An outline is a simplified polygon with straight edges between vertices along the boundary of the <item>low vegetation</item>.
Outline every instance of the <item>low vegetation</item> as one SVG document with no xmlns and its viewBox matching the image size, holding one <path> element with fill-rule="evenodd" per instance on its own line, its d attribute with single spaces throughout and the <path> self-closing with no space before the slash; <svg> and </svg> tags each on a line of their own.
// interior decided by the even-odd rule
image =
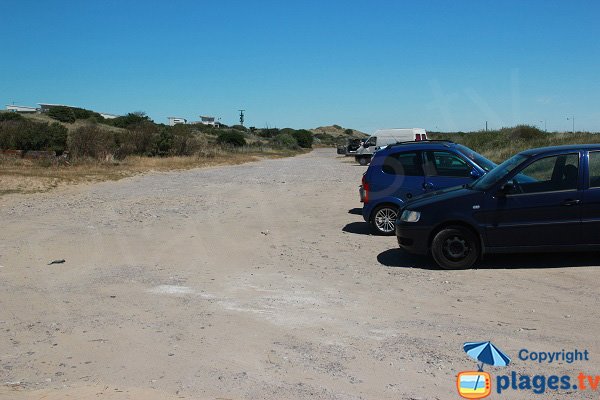
<svg viewBox="0 0 600 400">
<path fill-rule="evenodd" d="M 571 144 L 600 143 L 600 134 L 588 132 L 551 132 L 544 132 L 535 127 L 526 125 L 519 125 L 519 126 L 490 131 L 443 133 L 428 132 L 430 139 L 443 139 L 455 141 L 475 150 L 491 160 L 497 163 L 501 162 L 519 152 L 530 148 Z"/>
<path fill-rule="evenodd" d="M 52 107 L 48 113 L 24 115 L 0 111 L 0 150 L 14 151 L 4 156 L 0 154 L 0 193 L 43 191 L 65 182 L 95 181 L 105 179 L 115 179 L 151 169 L 165 170 L 209 165 L 241 163 L 263 157 L 278 157 L 296 155 L 315 145 L 332 145 L 334 140 L 321 140 L 308 130 L 245 127 L 240 125 L 215 127 L 198 124 L 169 126 L 155 123 L 144 112 L 134 112 L 112 119 L 105 119 L 99 114 L 89 110 L 67 107 Z M 46 151 L 57 156 L 40 159 L 27 159 L 27 153 L 32 151 Z M 15 158 L 21 153 L 25 158 Z"/>
<path fill-rule="evenodd" d="M 215 146 L 225 151 L 248 146 L 252 152 L 258 149 L 289 150 L 308 149 L 312 147 L 314 138 L 310 131 L 287 128 L 283 129 L 265 129 L 247 128 L 240 125 L 216 127 L 201 125 L 180 125 L 170 126 L 155 123 L 144 112 L 135 112 L 112 119 L 105 119 L 99 114 L 89 110 L 61 106 L 51 107 L 47 114 L 36 114 L 24 116 L 16 113 L 0 113 L 0 150 L 53 151 L 58 155 L 65 154 L 74 162 L 81 159 L 114 159 L 121 160 L 129 156 L 163 157 L 184 156 L 192 156 L 202 154 L 205 148 Z"/>
<path fill-rule="evenodd" d="M 354 129 L 346 128 L 336 124 L 329 126 L 321 126 L 311 130 L 312 131 L 315 143 L 322 146 L 343 146 L 347 145 L 349 140 L 356 139 L 366 139 L 369 135 Z"/>
<path fill-rule="evenodd" d="M 12 113 L 2 113 L 0 116 L 0 149 L 9 150 L 19 150 L 28 151 L 47 150 L 62 153 L 66 148 L 68 130 L 62 125 L 58 123 L 38 122 L 23 118 L 21 115 Z"/>
</svg>

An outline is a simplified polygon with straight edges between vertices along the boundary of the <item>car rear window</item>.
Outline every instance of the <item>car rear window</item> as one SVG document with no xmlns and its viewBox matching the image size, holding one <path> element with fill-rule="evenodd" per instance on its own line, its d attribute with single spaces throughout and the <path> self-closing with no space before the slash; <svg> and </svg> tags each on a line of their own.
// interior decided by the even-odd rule
<svg viewBox="0 0 600 400">
<path fill-rule="evenodd" d="M 600 152 L 589 152 L 589 187 L 596 188 L 600 187 Z"/>
<path fill-rule="evenodd" d="M 385 159 L 382 166 L 382 171 L 387 174 L 411 176 L 423 176 L 423 171 L 419 152 L 405 152 L 403 153 L 397 153 L 388 155 Z"/>
</svg>

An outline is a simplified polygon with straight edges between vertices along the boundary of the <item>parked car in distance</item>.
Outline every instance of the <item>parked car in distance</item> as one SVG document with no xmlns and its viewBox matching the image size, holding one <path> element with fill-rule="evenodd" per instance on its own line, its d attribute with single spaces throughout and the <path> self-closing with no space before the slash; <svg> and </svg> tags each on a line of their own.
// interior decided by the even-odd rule
<svg viewBox="0 0 600 400">
<path fill-rule="evenodd" d="M 448 141 L 421 141 L 417 142 L 406 142 L 390 145 L 376 152 L 362 179 L 362 185 L 359 190 L 360 198 L 363 203 L 362 215 L 376 234 L 393 235 L 395 231 L 395 223 L 398 211 L 409 200 L 422 194 L 454 186 L 459 186 L 472 181 L 495 167 L 494 163 L 467 147 Z"/>
<path fill-rule="evenodd" d="M 384 129 L 378 130 L 366 140 L 363 146 L 359 147 L 356 152 L 355 159 L 360 165 L 367 165 L 376 151 L 388 145 L 400 142 L 411 141 L 419 141 L 428 139 L 425 129 L 419 128 L 396 128 L 392 129 Z"/>
<path fill-rule="evenodd" d="M 354 139 L 348 139 L 348 141 L 346 145 L 337 147 L 337 154 L 349 156 L 352 156 L 356 154 L 358 149 L 361 147 L 361 143 L 363 142 L 363 139 L 360 139 L 356 138 Z"/>
<path fill-rule="evenodd" d="M 486 253 L 503 253 L 588 250 L 600 248 L 600 145 L 570 145 L 531 149 L 517 154 L 471 184 L 433 196 L 424 196 L 406 204 L 396 224 L 396 234 L 400 247 L 411 253 L 422 254 L 431 254 L 438 265 L 447 269 L 459 269 L 471 267 Z"/>
</svg>

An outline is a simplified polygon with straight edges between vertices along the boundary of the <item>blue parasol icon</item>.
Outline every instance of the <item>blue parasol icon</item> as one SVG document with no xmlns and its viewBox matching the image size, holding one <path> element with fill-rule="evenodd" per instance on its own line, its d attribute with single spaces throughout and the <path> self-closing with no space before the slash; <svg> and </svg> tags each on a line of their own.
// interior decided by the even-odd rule
<svg viewBox="0 0 600 400">
<path fill-rule="evenodd" d="M 488 364 L 494 366 L 506 366 L 510 363 L 511 359 L 489 341 L 484 342 L 466 342 L 463 346 L 464 351 L 471 357 L 482 363 L 478 365 L 479 371 L 483 371 L 483 365 Z M 478 375 L 474 388 L 476 389 L 481 376 Z"/>
<path fill-rule="evenodd" d="M 483 371 L 483 364 L 486 364 L 494 366 L 506 366 L 510 363 L 511 359 L 489 341 L 484 342 L 466 342 L 463 347 L 464 351 L 471 357 L 480 362 L 479 370 Z"/>
</svg>

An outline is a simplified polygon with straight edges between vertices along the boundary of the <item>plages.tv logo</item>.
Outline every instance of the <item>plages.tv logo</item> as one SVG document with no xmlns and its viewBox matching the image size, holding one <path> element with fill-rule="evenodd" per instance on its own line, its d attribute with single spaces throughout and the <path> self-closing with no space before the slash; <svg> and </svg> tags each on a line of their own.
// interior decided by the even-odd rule
<svg viewBox="0 0 600 400">
<path fill-rule="evenodd" d="M 463 371 L 458 374 L 456 383 L 458 392 L 461 397 L 469 399 L 481 399 L 489 396 L 492 390 L 492 386 L 491 377 L 489 373 L 483 371 L 484 364 L 495 366 L 506 366 L 510 363 L 511 359 L 489 341 L 484 342 L 470 342 L 464 343 L 463 348 L 468 355 L 479 363 L 477 371 Z"/>
</svg>

